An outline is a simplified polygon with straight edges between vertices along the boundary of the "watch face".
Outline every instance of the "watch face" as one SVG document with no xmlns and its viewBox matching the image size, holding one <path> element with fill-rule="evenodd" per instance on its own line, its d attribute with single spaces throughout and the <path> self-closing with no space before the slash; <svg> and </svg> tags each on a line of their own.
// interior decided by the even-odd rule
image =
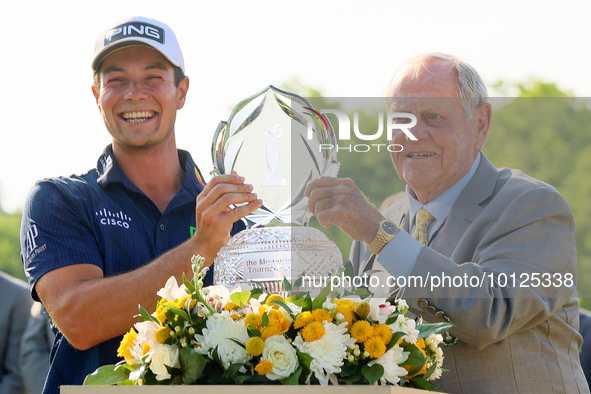
<svg viewBox="0 0 591 394">
<path fill-rule="evenodd" d="M 392 236 L 396 235 L 397 231 L 397 229 L 395 225 L 391 222 L 387 221 L 383 223 L 382 228 L 386 233 L 392 235 Z"/>
</svg>

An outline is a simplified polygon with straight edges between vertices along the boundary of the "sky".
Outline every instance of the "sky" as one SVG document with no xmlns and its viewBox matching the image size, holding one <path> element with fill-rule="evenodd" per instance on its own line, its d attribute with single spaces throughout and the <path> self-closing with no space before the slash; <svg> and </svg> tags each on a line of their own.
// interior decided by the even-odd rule
<svg viewBox="0 0 591 394">
<path fill-rule="evenodd" d="M 3 0 L 0 6 L 0 18 L 4 35 L 2 60 L 0 64 L 0 134 L 3 148 L 0 152 L 0 207 L 7 212 L 19 211 L 36 180 L 48 177 L 83 173 L 95 167 L 97 159 L 110 140 L 91 92 L 93 48 L 97 35 L 111 23 L 132 15 L 142 15 L 162 21 L 174 30 L 183 52 L 190 85 L 186 105 L 177 115 L 176 130 L 177 146 L 190 152 L 205 175 L 212 169 L 210 150 L 213 133 L 221 120 L 227 120 L 234 105 L 269 85 L 280 85 L 296 78 L 304 85 L 319 90 L 327 97 L 380 97 L 391 72 L 401 61 L 426 52 L 446 52 L 462 58 L 474 66 L 489 85 L 500 79 L 512 83 L 538 79 L 554 83 L 580 97 L 591 97 L 590 2 L 578 0 L 563 2 L 536 0 L 455 1 L 437 0 L 352 1 L 346 0 L 252 1 L 126 0 L 76 1 L 57 0 L 49 1 Z"/>
</svg>

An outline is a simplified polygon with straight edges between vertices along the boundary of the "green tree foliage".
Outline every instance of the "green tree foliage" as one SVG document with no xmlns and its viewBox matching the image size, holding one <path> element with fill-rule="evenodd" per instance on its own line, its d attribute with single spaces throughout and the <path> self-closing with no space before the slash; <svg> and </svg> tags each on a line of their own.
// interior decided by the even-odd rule
<svg viewBox="0 0 591 394">
<path fill-rule="evenodd" d="M 21 213 L 9 214 L 0 212 L 0 270 L 8 274 L 21 279 L 26 280 L 22 264 L 20 258 L 20 244 L 19 239 L 20 233 Z"/>
</svg>

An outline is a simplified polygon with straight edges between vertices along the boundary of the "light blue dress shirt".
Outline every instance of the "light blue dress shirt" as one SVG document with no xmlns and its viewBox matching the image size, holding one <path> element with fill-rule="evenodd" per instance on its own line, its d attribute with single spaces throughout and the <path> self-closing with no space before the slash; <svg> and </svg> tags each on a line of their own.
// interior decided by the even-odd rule
<svg viewBox="0 0 591 394">
<path fill-rule="evenodd" d="M 409 218 L 413 218 L 410 228 L 410 233 L 403 230 L 399 231 L 395 238 L 386 244 L 379 254 L 376 259 L 392 276 L 410 276 L 415 265 L 419 254 L 423 245 L 418 240 L 414 239 L 412 235 L 416 226 L 414 218 L 419 209 L 423 207 L 429 211 L 435 218 L 428 229 L 428 234 L 429 244 L 431 245 L 437 237 L 438 231 L 442 227 L 452 208 L 462 192 L 474 175 L 480 163 L 481 158 L 481 154 L 479 154 L 472 165 L 470 171 L 451 187 L 439 195 L 434 199 L 424 205 L 411 195 L 409 186 L 406 187 L 406 193 L 409 199 L 410 206 Z"/>
</svg>

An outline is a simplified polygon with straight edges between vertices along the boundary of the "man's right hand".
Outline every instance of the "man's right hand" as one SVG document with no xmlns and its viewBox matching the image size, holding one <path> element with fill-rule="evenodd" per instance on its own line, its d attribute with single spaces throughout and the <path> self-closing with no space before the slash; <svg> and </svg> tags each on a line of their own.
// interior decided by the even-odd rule
<svg viewBox="0 0 591 394">
<path fill-rule="evenodd" d="M 194 242 L 200 255 L 204 257 L 206 265 L 211 265 L 220 248 L 229 241 L 233 223 L 258 209 L 262 206 L 262 200 L 258 199 L 256 193 L 252 193 L 253 186 L 244 183 L 244 178 L 235 174 L 215 176 L 206 186 L 196 199 L 196 225 L 197 229 L 193 237 Z M 231 207 L 243 203 L 247 204 L 235 207 Z"/>
</svg>

